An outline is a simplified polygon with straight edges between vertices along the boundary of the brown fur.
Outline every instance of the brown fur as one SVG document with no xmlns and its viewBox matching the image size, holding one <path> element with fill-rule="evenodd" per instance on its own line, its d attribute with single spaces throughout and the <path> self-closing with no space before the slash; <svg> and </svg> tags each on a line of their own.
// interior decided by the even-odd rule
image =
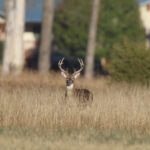
<svg viewBox="0 0 150 150">
<path fill-rule="evenodd" d="M 93 95 L 89 90 L 85 89 L 75 89 L 74 91 L 74 95 L 79 98 L 80 102 L 84 102 L 93 101 Z"/>
<path fill-rule="evenodd" d="M 89 90 L 85 89 L 73 89 L 68 91 L 67 89 L 65 95 L 65 99 L 73 98 L 77 99 L 77 102 L 80 106 L 80 104 L 84 105 L 83 104 L 85 105 L 90 104 L 93 100 L 93 95 Z"/>
<path fill-rule="evenodd" d="M 92 102 L 93 100 L 93 95 L 89 90 L 85 89 L 74 89 L 74 80 L 78 77 L 79 77 L 81 71 L 83 70 L 84 64 L 82 60 L 83 59 L 78 59 L 78 60 L 80 64 L 80 69 L 76 71 L 75 70 L 73 74 L 71 74 L 67 71 L 65 71 L 62 67 L 63 62 L 64 58 L 63 59 L 59 61 L 58 65 L 61 71 L 61 73 L 66 79 L 66 88 L 65 99 L 72 98 L 77 98 L 79 101 L 79 103 L 83 103 L 86 104 L 88 102 Z"/>
</svg>

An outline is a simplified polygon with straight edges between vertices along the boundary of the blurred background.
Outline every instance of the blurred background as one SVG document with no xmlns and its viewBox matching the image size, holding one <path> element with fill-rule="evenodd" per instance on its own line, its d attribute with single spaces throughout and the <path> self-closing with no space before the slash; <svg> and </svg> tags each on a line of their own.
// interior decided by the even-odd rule
<svg viewBox="0 0 150 150">
<path fill-rule="evenodd" d="M 10 0 L 0 0 L 0 55 L 1 73 L 8 75 L 12 74 L 15 75 L 21 74 L 25 70 L 37 71 L 37 73 L 45 74 L 51 71 L 58 71 L 58 61 L 64 57 L 65 59 L 64 68 L 80 68 L 77 59 L 78 57 L 83 59 L 85 64 L 84 76 L 88 79 L 101 75 L 104 76 L 109 76 L 113 79 L 119 81 L 136 82 L 149 85 L 150 81 L 150 0 Z"/>
</svg>

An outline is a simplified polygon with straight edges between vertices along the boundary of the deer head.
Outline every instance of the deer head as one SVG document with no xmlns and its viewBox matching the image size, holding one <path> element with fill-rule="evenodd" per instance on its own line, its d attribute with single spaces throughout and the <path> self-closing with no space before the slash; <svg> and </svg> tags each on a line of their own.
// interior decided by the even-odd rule
<svg viewBox="0 0 150 150">
<path fill-rule="evenodd" d="M 70 74 L 70 73 L 62 68 L 63 63 L 64 59 L 63 57 L 63 59 L 59 61 L 58 65 L 61 71 L 62 76 L 66 78 L 66 85 L 67 89 L 72 89 L 74 85 L 74 80 L 80 76 L 80 72 L 82 71 L 84 67 L 84 64 L 81 58 L 80 60 L 78 57 L 78 61 L 80 65 L 80 69 L 75 71 L 73 72 L 75 73 Z"/>
</svg>

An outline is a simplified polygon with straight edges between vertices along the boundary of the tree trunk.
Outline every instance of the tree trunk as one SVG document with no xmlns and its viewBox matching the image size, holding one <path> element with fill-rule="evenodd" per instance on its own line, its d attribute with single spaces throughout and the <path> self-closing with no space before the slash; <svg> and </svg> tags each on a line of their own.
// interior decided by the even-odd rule
<svg viewBox="0 0 150 150">
<path fill-rule="evenodd" d="M 11 68 L 12 66 L 11 70 L 13 74 L 20 74 L 22 72 L 24 63 L 24 45 L 23 36 L 24 32 L 25 16 L 25 0 L 16 0 L 15 18 L 15 22 L 14 35 L 14 44 L 13 59 L 11 63 Z"/>
<path fill-rule="evenodd" d="M 86 54 L 86 64 L 85 73 L 85 77 L 89 79 L 93 77 L 94 71 L 94 63 L 95 47 L 96 39 L 96 35 L 98 20 L 99 8 L 100 0 L 93 0 L 92 14 L 91 19 L 89 33 L 88 42 Z"/>
<path fill-rule="evenodd" d="M 7 0 L 6 2 L 5 0 L 6 16 L 6 34 L 4 50 L 3 61 L 3 72 L 4 74 L 8 74 L 12 73 L 14 74 L 18 74 L 22 72 L 24 59 L 23 60 L 24 53 L 23 42 L 24 24 L 25 6 L 25 0 Z"/>
<path fill-rule="evenodd" d="M 5 0 L 5 4 L 6 16 L 6 21 L 5 36 L 4 50 L 3 57 L 3 63 L 2 70 L 4 74 L 9 74 L 10 72 L 10 66 L 11 54 L 13 47 L 13 38 L 14 22 L 14 11 L 15 5 L 14 7 L 14 2 L 13 0 L 9 1 L 11 0 Z"/>
<path fill-rule="evenodd" d="M 53 18 L 54 14 L 54 0 L 45 0 L 44 6 L 44 10 L 42 26 L 41 41 L 39 56 L 39 63 L 38 65 L 40 74 L 41 73 L 48 73 L 49 70 L 51 65 L 50 63 L 51 61 L 51 51 L 52 35 Z"/>
</svg>

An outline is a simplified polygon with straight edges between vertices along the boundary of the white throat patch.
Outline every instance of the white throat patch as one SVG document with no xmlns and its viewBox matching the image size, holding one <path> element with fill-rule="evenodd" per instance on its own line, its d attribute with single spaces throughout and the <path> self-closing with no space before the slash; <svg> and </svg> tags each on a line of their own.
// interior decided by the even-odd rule
<svg viewBox="0 0 150 150">
<path fill-rule="evenodd" d="M 72 83 L 71 85 L 67 86 L 68 91 L 69 90 L 73 89 L 73 85 L 74 86 Z"/>
</svg>

